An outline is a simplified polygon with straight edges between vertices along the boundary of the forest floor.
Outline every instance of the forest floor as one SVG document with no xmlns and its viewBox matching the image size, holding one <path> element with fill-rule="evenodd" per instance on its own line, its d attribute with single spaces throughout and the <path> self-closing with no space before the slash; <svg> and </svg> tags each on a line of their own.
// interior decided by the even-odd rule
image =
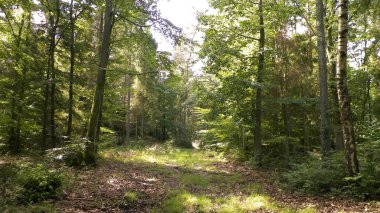
<svg viewBox="0 0 380 213">
<path fill-rule="evenodd" d="M 306 212 L 380 212 L 380 202 L 359 202 L 347 199 L 330 197 L 316 197 L 304 196 L 284 191 L 280 189 L 278 174 L 266 171 L 258 171 L 240 163 L 230 162 L 217 152 L 205 151 L 194 149 L 181 149 L 155 144 L 151 144 L 147 146 L 136 148 L 128 148 L 122 147 L 105 149 L 100 152 L 101 158 L 96 169 L 70 169 L 68 183 L 63 193 L 58 200 L 52 203 L 50 208 L 51 212 Z M 5 159 L 0 158 L 0 162 L 5 164 Z"/>
</svg>

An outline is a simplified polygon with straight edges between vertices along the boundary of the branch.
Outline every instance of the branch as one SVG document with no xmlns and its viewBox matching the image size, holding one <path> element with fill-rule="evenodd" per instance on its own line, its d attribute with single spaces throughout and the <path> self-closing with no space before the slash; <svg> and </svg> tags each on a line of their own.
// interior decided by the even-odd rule
<svg viewBox="0 0 380 213">
<path fill-rule="evenodd" d="M 238 33 L 237 34 L 238 36 L 249 39 L 257 41 L 259 41 L 259 39 L 254 37 L 248 36 Z"/>
<path fill-rule="evenodd" d="M 121 19 L 115 20 L 115 22 L 119 20 L 124 20 L 131 24 L 136 26 L 140 28 L 146 28 L 151 27 L 153 26 L 155 22 L 154 21 L 152 25 L 145 25 L 137 23 L 133 21 L 132 21 L 119 13 L 115 14 Z"/>
<path fill-rule="evenodd" d="M 4 6 L 1 6 L 1 10 L 2 10 L 5 16 L 5 18 L 12 32 L 11 32 L 13 37 L 16 39 L 17 37 L 16 33 L 15 33 L 11 23 L 10 20 L 9 15 L 8 17 L 7 11 L 6 11 Z M 14 23 L 19 27 L 21 27 L 17 24 L 19 23 Z"/>
</svg>

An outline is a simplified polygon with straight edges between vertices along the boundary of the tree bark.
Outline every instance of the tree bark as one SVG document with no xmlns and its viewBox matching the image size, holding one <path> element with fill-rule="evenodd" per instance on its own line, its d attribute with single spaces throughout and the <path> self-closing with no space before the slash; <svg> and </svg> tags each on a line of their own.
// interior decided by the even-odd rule
<svg viewBox="0 0 380 213">
<path fill-rule="evenodd" d="M 50 135 L 50 147 L 56 147 L 55 120 L 55 75 L 56 77 L 55 68 L 55 58 L 56 41 L 56 37 L 60 15 L 60 7 L 59 0 L 55 0 L 55 13 L 51 12 L 49 15 L 50 28 L 49 35 L 49 45 L 48 60 L 48 64 L 46 76 L 45 97 L 44 104 L 43 127 L 43 131 L 42 146 L 44 150 L 48 147 L 46 140 Z M 49 117 L 49 108 L 50 110 L 50 120 Z M 49 99 L 50 101 L 50 109 L 49 106 Z"/>
<path fill-rule="evenodd" d="M 125 144 L 129 144 L 130 140 L 131 127 L 130 125 L 131 115 L 130 117 L 131 111 L 131 90 L 132 78 L 133 77 L 129 76 L 127 86 L 128 86 L 127 101 L 127 105 L 126 122 L 125 127 L 126 129 Z"/>
<path fill-rule="evenodd" d="M 262 103 L 262 89 L 263 75 L 265 67 L 264 68 L 265 60 L 265 32 L 264 25 L 263 6 L 263 2 L 264 1 L 260 0 L 258 5 L 259 13 L 259 23 L 260 27 L 259 34 L 260 32 L 259 42 L 258 65 L 257 80 L 258 86 L 256 90 L 255 106 L 255 110 L 254 114 L 255 118 L 254 133 L 254 156 L 258 166 L 261 166 L 262 162 L 261 161 L 261 150 L 262 138 L 261 131 Z"/>
<path fill-rule="evenodd" d="M 329 59 L 330 67 L 330 89 L 332 100 L 332 104 L 334 132 L 335 140 L 334 138 L 335 143 L 334 147 L 336 151 L 342 151 L 344 148 L 343 130 L 340 118 L 339 105 L 339 101 L 336 81 L 336 74 L 337 72 L 335 52 L 334 48 L 335 44 L 332 34 L 333 30 L 331 25 L 329 24 L 329 26 L 327 26 L 328 34 L 327 39 L 328 37 L 328 49 L 330 57 Z M 333 11 L 336 5 L 336 2 L 330 10 Z M 329 21 L 329 22 L 333 19 L 331 18 Z"/>
<path fill-rule="evenodd" d="M 144 140 L 144 124 L 145 126 L 144 121 L 145 102 L 145 98 L 142 94 L 142 102 L 141 117 L 141 131 L 140 129 L 141 136 L 141 140 Z"/>
<path fill-rule="evenodd" d="M 103 100 L 104 93 L 104 89 L 106 78 L 106 70 L 108 65 L 110 49 L 110 43 L 112 28 L 112 0 L 106 0 L 106 7 L 104 15 L 104 27 L 102 43 L 101 50 L 100 61 L 98 71 L 96 87 L 88 126 L 86 146 L 85 155 L 85 160 L 86 164 L 91 165 L 96 165 L 96 151 L 95 140 L 99 123 Z"/>
<path fill-rule="evenodd" d="M 284 156 L 287 164 L 289 164 L 290 158 L 290 145 L 291 127 L 291 121 L 289 113 L 288 106 L 285 104 L 281 104 L 282 111 L 283 117 L 284 126 L 284 130 L 286 138 L 284 145 Z"/>
<path fill-rule="evenodd" d="M 74 0 L 71 0 L 70 5 L 70 64 L 69 85 L 69 99 L 68 114 L 67 135 L 70 138 L 72 130 L 73 107 L 73 93 L 74 95 L 73 87 L 74 81 L 73 83 L 74 75 L 75 54 L 75 48 L 74 44 L 75 40 L 75 36 L 74 32 L 75 28 L 74 13 L 73 9 L 74 5 Z"/>
<path fill-rule="evenodd" d="M 321 119 L 320 128 L 320 138 L 322 146 L 322 158 L 326 159 L 329 155 L 331 145 L 330 142 L 329 124 L 328 115 L 328 93 L 327 72 L 327 68 L 326 47 L 324 23 L 324 9 L 323 0 L 317 0 L 317 18 L 318 26 L 317 24 L 318 43 L 317 41 L 318 49 L 318 58 L 319 74 L 320 96 L 320 110 L 321 116 L 320 114 Z"/>
<path fill-rule="evenodd" d="M 24 64 L 22 66 L 22 76 L 20 76 L 16 68 L 13 68 L 15 82 L 13 86 L 14 90 L 13 89 L 13 94 L 11 98 L 11 124 L 9 128 L 9 139 L 8 137 L 9 148 L 12 153 L 18 153 L 21 148 L 21 138 L 20 134 L 21 128 L 21 120 L 22 106 L 21 104 L 23 100 L 24 86 L 24 81 L 26 68 Z M 15 44 L 17 49 L 21 49 L 21 42 L 24 28 L 25 18 L 25 14 L 23 12 L 17 35 L 17 38 L 15 35 Z M 15 57 L 16 64 L 20 64 L 21 56 L 17 50 Z M 30 23 L 30 11 L 29 13 L 29 20 L 27 29 L 29 29 Z M 26 47 L 26 41 L 25 44 Z"/>
<path fill-rule="evenodd" d="M 355 136 L 354 131 L 354 126 L 353 122 L 352 113 L 348 91 L 347 80 L 347 55 L 348 33 L 348 0 L 339 0 L 339 8 L 338 31 L 338 48 L 337 71 L 337 83 L 341 120 L 343 127 L 343 132 L 345 155 L 345 160 L 346 172 L 348 176 L 356 176 L 359 172 L 359 165 L 357 157 Z"/>
</svg>

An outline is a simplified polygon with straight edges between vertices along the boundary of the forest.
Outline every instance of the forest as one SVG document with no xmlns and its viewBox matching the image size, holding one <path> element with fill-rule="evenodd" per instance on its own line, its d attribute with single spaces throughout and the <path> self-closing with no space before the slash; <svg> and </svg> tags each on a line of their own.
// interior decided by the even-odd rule
<svg viewBox="0 0 380 213">
<path fill-rule="evenodd" d="M 210 9 L 193 14 L 198 23 L 189 34 L 161 12 L 160 2 L 183 2 L 187 0 L 0 0 L 0 161 L 0 212 L 304 212 L 380 212 L 380 0 L 192 0 L 196 2 L 206 1 Z M 173 46 L 173 51 L 161 50 L 157 32 Z"/>
</svg>

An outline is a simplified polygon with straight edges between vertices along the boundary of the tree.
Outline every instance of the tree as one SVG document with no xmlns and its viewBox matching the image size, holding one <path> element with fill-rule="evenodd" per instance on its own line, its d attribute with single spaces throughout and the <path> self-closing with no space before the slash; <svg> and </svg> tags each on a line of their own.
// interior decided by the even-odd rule
<svg viewBox="0 0 380 213">
<path fill-rule="evenodd" d="M 319 73 L 320 95 L 320 108 L 321 114 L 320 135 L 322 147 L 322 152 L 323 158 L 327 158 L 329 154 L 330 148 L 331 147 L 330 142 L 328 111 L 328 94 L 327 71 L 327 63 L 326 52 L 325 29 L 324 21 L 325 17 L 324 9 L 323 0 L 317 0 L 317 14 L 316 12 L 318 24 L 317 28 L 318 36 L 318 57 Z"/>
<path fill-rule="evenodd" d="M 334 23 L 335 21 L 335 13 L 336 1 L 333 1 L 328 8 L 329 8 L 329 15 L 326 24 L 327 31 L 328 49 L 329 58 L 330 76 L 330 93 L 332 98 L 332 102 L 331 107 L 333 114 L 333 128 L 335 140 L 334 149 L 341 152 L 344 148 L 343 131 L 340 117 L 339 106 L 339 101 L 336 80 L 336 51 L 335 44 L 336 44 L 333 33 L 336 28 Z"/>
<path fill-rule="evenodd" d="M 255 119 L 254 136 L 254 148 L 255 158 L 259 166 L 261 166 L 261 152 L 262 138 L 261 134 L 262 134 L 261 126 L 262 120 L 261 122 L 262 116 L 262 90 L 263 76 L 265 69 L 265 34 L 264 23 L 263 6 L 263 2 L 264 1 L 260 0 L 258 5 L 259 15 L 259 44 L 258 59 L 257 82 L 258 85 L 256 90 L 255 107 L 255 111 L 254 115 Z"/>
<path fill-rule="evenodd" d="M 43 128 L 42 141 L 42 146 L 45 150 L 47 147 L 55 147 L 57 142 L 56 133 L 55 113 L 56 109 L 55 102 L 56 104 L 56 79 L 55 56 L 57 44 L 56 38 L 58 31 L 58 26 L 60 19 L 61 13 L 59 0 L 55 0 L 52 5 L 49 3 L 47 3 L 45 12 L 48 19 L 49 24 L 48 35 L 49 44 L 48 57 L 48 61 L 46 73 L 46 78 L 44 96 L 45 100 L 44 101 Z M 46 139 L 50 136 L 50 146 L 47 145 Z"/>
<path fill-rule="evenodd" d="M 356 176 L 359 172 L 359 165 L 357 157 L 356 144 L 354 130 L 353 118 L 348 90 L 347 79 L 347 56 L 348 34 L 349 28 L 348 21 L 348 8 L 349 4 L 348 0 L 339 0 L 338 27 L 338 43 L 337 72 L 337 83 L 340 111 L 342 125 L 343 129 L 344 143 L 345 161 L 346 171 L 348 176 Z"/>
<path fill-rule="evenodd" d="M 86 146 L 85 155 L 85 162 L 90 165 L 96 163 L 96 152 L 95 139 L 97 132 L 99 128 L 99 124 L 103 102 L 104 89 L 106 78 L 106 70 L 109 62 L 110 46 L 112 29 L 113 15 L 113 4 L 112 0 L 106 0 L 106 8 L 104 14 L 104 26 L 102 40 L 97 79 L 95 92 L 92 105 L 90 117 L 88 125 Z"/>
<path fill-rule="evenodd" d="M 25 75 L 27 67 L 24 60 L 23 62 L 22 50 L 26 50 L 29 40 L 29 36 L 31 16 L 30 9 L 22 13 L 20 23 L 17 23 L 11 12 L 6 11 L 5 7 L 3 5 L 2 10 L 5 14 L 5 19 L 7 20 L 8 26 L 11 30 L 11 36 L 12 40 L 11 44 L 12 50 L 15 52 L 14 57 L 10 57 L 11 61 L 12 59 L 16 62 L 11 64 L 11 71 L 13 78 L 12 92 L 10 108 L 11 113 L 11 120 L 9 128 L 8 138 L 8 142 L 10 150 L 15 153 L 19 152 L 21 148 L 21 118 L 23 107 L 21 103 L 23 102 L 25 90 Z M 21 68 L 21 73 L 18 67 L 19 65 Z"/>
</svg>

